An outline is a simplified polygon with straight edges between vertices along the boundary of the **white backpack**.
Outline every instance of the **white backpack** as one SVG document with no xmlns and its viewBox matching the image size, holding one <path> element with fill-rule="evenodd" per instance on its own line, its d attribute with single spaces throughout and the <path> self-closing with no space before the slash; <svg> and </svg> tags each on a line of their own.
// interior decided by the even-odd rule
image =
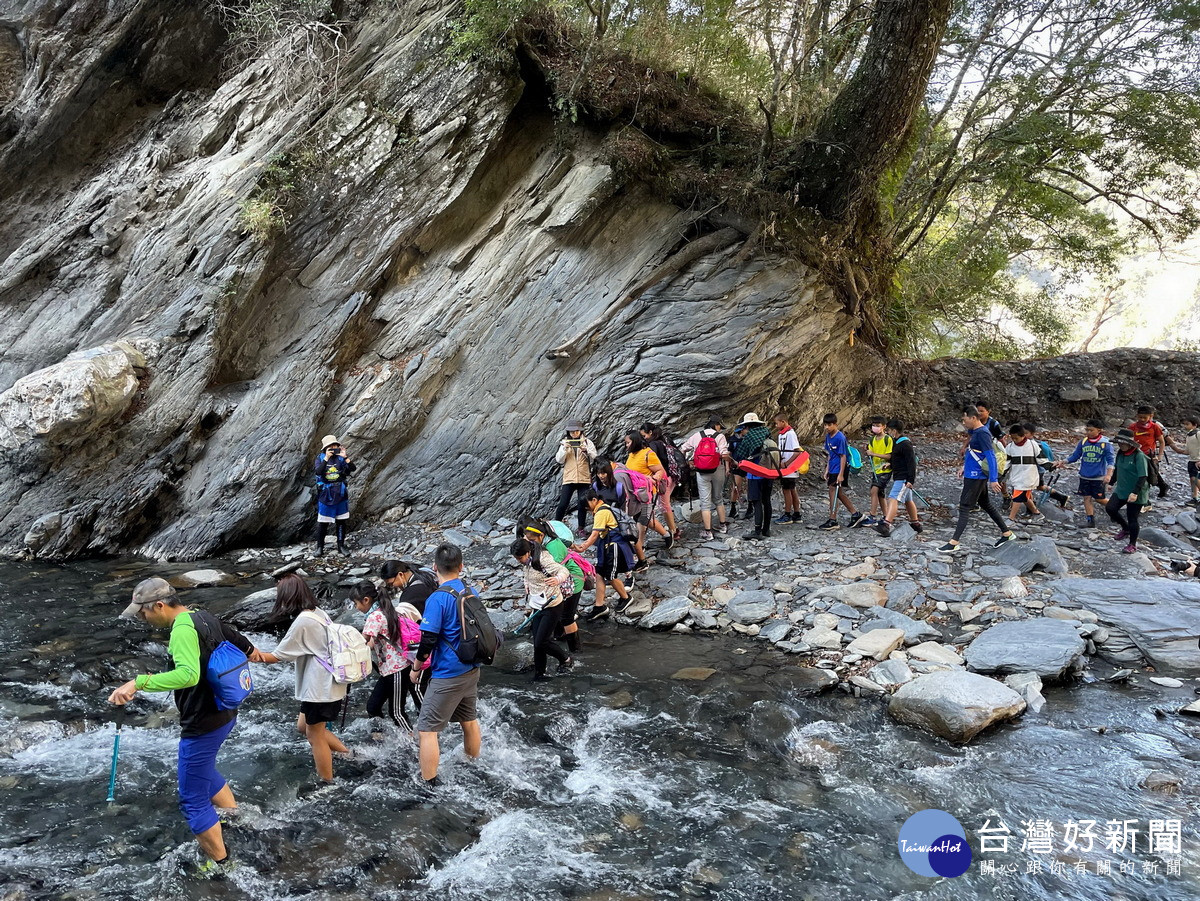
<svg viewBox="0 0 1200 901">
<path fill-rule="evenodd" d="M 328 647 L 328 658 L 318 656 L 314 658 L 332 675 L 335 684 L 350 684 L 364 680 L 371 671 L 372 665 L 370 649 L 363 635 L 353 626 L 333 623 L 323 610 L 312 611 L 326 626 Z"/>
</svg>

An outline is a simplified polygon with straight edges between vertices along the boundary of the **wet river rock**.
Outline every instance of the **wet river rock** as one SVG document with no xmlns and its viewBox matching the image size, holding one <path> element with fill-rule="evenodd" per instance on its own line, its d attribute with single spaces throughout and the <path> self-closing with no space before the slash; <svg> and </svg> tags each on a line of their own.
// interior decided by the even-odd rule
<svg viewBox="0 0 1200 901">
<path fill-rule="evenodd" d="M 941 671 L 922 676 L 901 686 L 892 697 L 888 707 L 889 714 L 900 722 L 928 730 L 950 741 L 963 743 L 968 742 L 981 732 L 993 725 L 1018 716 L 1027 706 L 1024 698 L 1011 688 L 986 676 L 960 671 Z"/>
<path fill-rule="evenodd" d="M 1001 623 L 992 626 L 975 638 L 965 651 L 964 658 L 968 667 L 975 672 L 998 674 L 1032 672 L 1045 679 L 1059 679 L 1078 664 L 1085 650 L 1085 641 L 1071 623 L 1058 619 L 1041 618 Z"/>
<path fill-rule="evenodd" d="M 1200 670 L 1200 580 L 1177 581 L 1163 578 L 1124 579 L 1067 578 L 1055 582 L 1051 585 L 1056 601 L 1068 608 L 1083 608 L 1097 614 L 1101 623 L 1118 628 L 1128 637 L 1144 657 L 1156 666 L 1178 668 L 1194 672 Z"/>
</svg>

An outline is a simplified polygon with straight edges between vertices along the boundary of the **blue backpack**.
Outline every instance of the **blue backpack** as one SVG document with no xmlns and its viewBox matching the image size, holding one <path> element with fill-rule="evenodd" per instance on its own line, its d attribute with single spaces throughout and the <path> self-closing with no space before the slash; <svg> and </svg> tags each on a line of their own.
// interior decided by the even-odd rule
<svg viewBox="0 0 1200 901">
<path fill-rule="evenodd" d="M 224 640 L 210 655 L 206 677 L 212 689 L 217 708 L 221 710 L 232 710 L 238 708 L 241 704 L 253 691 L 253 681 L 247 656 L 233 644 Z"/>
<path fill-rule="evenodd" d="M 253 681 L 247 655 L 228 640 L 221 640 L 210 654 L 204 675 L 213 693 L 217 710 L 233 710 L 238 708 L 253 691 Z M 210 614 L 192 610 L 193 623 L 199 619 L 209 636 L 210 642 L 221 635 L 220 622 Z"/>
</svg>

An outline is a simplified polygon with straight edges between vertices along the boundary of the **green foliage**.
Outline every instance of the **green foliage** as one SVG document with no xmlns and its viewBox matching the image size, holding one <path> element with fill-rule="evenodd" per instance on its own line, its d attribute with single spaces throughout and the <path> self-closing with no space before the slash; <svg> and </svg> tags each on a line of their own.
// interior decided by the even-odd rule
<svg viewBox="0 0 1200 901">
<path fill-rule="evenodd" d="M 275 238 L 284 231 L 286 224 L 282 208 L 263 197 L 254 197 L 243 200 L 239 208 L 238 221 L 241 229 L 259 243 L 265 243 Z"/>
<path fill-rule="evenodd" d="M 464 0 L 463 11 L 453 24 L 450 51 L 454 57 L 494 64 L 510 59 L 517 44 L 517 36 L 522 24 L 535 14 L 547 8 L 543 0 Z"/>
<path fill-rule="evenodd" d="M 317 169 L 319 162 L 317 152 L 308 146 L 292 152 L 273 156 L 264 168 L 252 193 L 240 204 L 238 216 L 239 227 L 257 241 L 263 244 L 286 232 L 288 212 L 301 200 L 301 180 Z"/>
<path fill-rule="evenodd" d="M 887 317 L 896 345 L 911 354 L 938 353 L 967 346 L 1007 317 L 1003 353 L 1061 347 L 1075 339 L 1072 306 L 1064 306 L 1071 285 L 1087 280 L 1103 286 L 1138 242 L 1148 239 L 1162 246 L 1189 236 L 1200 224 L 1193 173 L 1200 167 L 1200 83 L 1195 65 L 1198 4 L 1111 0 L 1100 16 L 1094 0 L 1055 0 L 1036 12 L 1021 0 L 970 0 L 963 4 L 931 86 L 929 110 L 912 161 L 896 196 L 893 236 L 901 279 Z"/>
</svg>

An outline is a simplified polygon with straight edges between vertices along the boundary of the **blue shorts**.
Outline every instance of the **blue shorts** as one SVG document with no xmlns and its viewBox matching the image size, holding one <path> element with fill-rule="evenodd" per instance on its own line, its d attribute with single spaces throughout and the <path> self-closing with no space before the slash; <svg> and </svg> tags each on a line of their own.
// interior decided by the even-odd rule
<svg viewBox="0 0 1200 901">
<path fill-rule="evenodd" d="M 1089 497 L 1100 500 L 1105 500 L 1106 486 L 1104 479 L 1090 479 L 1080 478 L 1077 493 L 1078 496 Z"/>
<path fill-rule="evenodd" d="M 216 755 L 236 723 L 236 718 L 223 726 L 200 736 L 181 738 L 179 743 L 177 772 L 178 778 L 179 807 L 193 833 L 199 835 L 216 825 L 219 818 L 211 799 L 227 785 L 225 778 L 216 770 Z"/>
<path fill-rule="evenodd" d="M 911 497 L 912 489 L 903 481 L 893 481 L 890 489 L 887 495 L 889 499 L 893 499 L 902 504 L 907 502 Z"/>
</svg>

